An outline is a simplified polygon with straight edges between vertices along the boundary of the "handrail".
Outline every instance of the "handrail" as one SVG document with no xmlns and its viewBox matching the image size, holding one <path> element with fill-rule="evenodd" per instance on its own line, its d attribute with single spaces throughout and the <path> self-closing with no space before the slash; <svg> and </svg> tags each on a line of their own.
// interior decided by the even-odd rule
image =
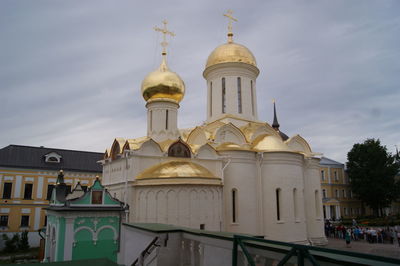
<svg viewBox="0 0 400 266">
<path fill-rule="evenodd" d="M 145 249 L 141 252 L 140 257 L 139 257 L 130 265 L 132 266 L 136 266 L 140 258 L 143 261 L 148 254 L 152 254 L 151 253 L 152 250 L 150 250 L 154 245 L 154 247 L 158 247 L 161 245 L 156 244 L 159 238 L 160 237 L 155 237 Z"/>
<path fill-rule="evenodd" d="M 319 265 L 318 260 L 329 261 L 335 260 L 337 262 L 344 262 L 343 257 L 354 258 L 384 263 L 400 265 L 400 260 L 395 258 L 385 257 L 369 254 L 365 254 L 354 252 L 311 246 L 264 239 L 240 235 L 234 235 L 232 255 L 232 265 L 235 266 L 238 264 L 238 251 L 239 245 L 249 265 L 253 266 L 255 263 L 249 252 L 248 247 L 258 248 L 266 250 L 269 250 L 285 254 L 285 255 L 280 261 L 278 265 L 284 265 L 292 256 L 297 257 L 297 264 L 303 266 L 306 258 L 314 266 Z M 343 258 L 331 259 L 330 260 L 329 256 L 325 257 L 323 253 L 330 254 L 334 254 L 338 255 Z M 268 246 L 268 244 L 272 244 L 272 246 Z"/>
</svg>

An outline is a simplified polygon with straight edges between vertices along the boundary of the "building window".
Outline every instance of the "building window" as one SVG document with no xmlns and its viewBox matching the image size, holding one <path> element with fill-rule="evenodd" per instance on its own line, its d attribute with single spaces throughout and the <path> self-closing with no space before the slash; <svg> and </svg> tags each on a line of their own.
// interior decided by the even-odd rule
<svg viewBox="0 0 400 266">
<path fill-rule="evenodd" d="M 353 208 L 350 208 L 350 215 L 353 215 Z"/>
<path fill-rule="evenodd" d="M 353 198 L 353 195 L 351 189 L 349 192 L 349 197 L 352 198 Z"/>
<path fill-rule="evenodd" d="M 149 117 L 150 121 L 149 125 L 150 127 L 150 131 L 152 131 L 152 126 L 153 116 L 152 118 L 153 114 L 151 109 L 150 112 L 150 119 Z"/>
<path fill-rule="evenodd" d="M 32 194 L 33 184 L 28 184 L 30 183 L 26 184 L 25 183 L 24 192 L 24 199 L 32 199 Z"/>
<path fill-rule="evenodd" d="M 226 111 L 226 91 L 225 78 L 222 78 L 222 113 L 225 113 Z"/>
<path fill-rule="evenodd" d="M 294 214 L 294 218 L 297 219 L 298 217 L 297 199 L 297 190 L 295 187 L 293 190 L 293 200 Z"/>
<path fill-rule="evenodd" d="M 236 223 L 237 221 L 237 191 L 238 190 L 234 189 L 232 191 L 232 223 Z"/>
<path fill-rule="evenodd" d="M 242 113 L 242 98 L 241 83 L 241 79 L 239 76 L 237 79 L 237 86 L 238 102 L 238 112 L 241 113 Z"/>
<path fill-rule="evenodd" d="M 326 189 L 324 189 L 322 190 L 323 194 L 323 198 L 327 198 L 326 191 Z"/>
<path fill-rule="evenodd" d="M 200 230 L 205 230 L 205 224 L 200 224 Z"/>
<path fill-rule="evenodd" d="M 344 189 L 342 190 L 343 198 L 346 198 L 346 193 Z"/>
<path fill-rule="evenodd" d="M 210 106 L 210 116 L 212 116 L 212 95 L 213 91 L 212 82 L 210 82 L 210 104 L 209 102 Z"/>
<path fill-rule="evenodd" d="M 53 192 L 54 185 L 50 184 L 47 186 L 47 193 L 46 200 L 50 200 L 52 195 L 52 190 Z"/>
<path fill-rule="evenodd" d="M 334 171 L 334 177 L 335 181 L 338 181 L 338 178 L 337 171 Z"/>
<path fill-rule="evenodd" d="M 66 194 L 64 195 L 67 195 L 71 193 L 71 190 L 72 186 L 71 185 L 67 185 L 66 188 L 66 193 L 65 191 Z"/>
<path fill-rule="evenodd" d="M 186 145 L 179 141 L 170 146 L 168 150 L 168 156 L 171 157 L 175 157 L 190 158 L 191 156 L 190 150 Z"/>
<path fill-rule="evenodd" d="M 168 110 L 166 110 L 166 120 L 165 129 L 168 130 Z"/>
<path fill-rule="evenodd" d="M 343 207 L 345 208 L 343 208 L 345 216 L 348 216 L 348 212 L 347 208 Z"/>
<path fill-rule="evenodd" d="M 319 197 L 319 191 L 317 190 L 315 190 L 315 203 L 316 213 L 316 217 L 320 217 L 321 216 L 320 209 L 320 205 L 321 201 Z"/>
<path fill-rule="evenodd" d="M 1 215 L 0 218 L 0 226 L 5 227 L 9 226 L 8 225 L 8 215 Z"/>
<path fill-rule="evenodd" d="M 29 216 L 27 215 L 22 215 L 21 218 L 21 225 L 19 226 L 24 227 L 29 227 Z"/>
<path fill-rule="evenodd" d="M 5 182 L 3 188 L 3 199 L 10 199 L 11 197 L 12 187 L 12 183 L 8 182 Z"/>
<path fill-rule="evenodd" d="M 253 83 L 253 82 L 251 79 L 250 83 L 251 97 L 252 113 L 253 117 L 255 114 L 254 98 Z"/>
<path fill-rule="evenodd" d="M 339 198 L 339 193 L 337 189 L 335 191 L 335 197 L 338 198 Z"/>
<path fill-rule="evenodd" d="M 324 182 L 325 178 L 325 174 L 324 170 L 321 170 L 321 178 Z"/>
<path fill-rule="evenodd" d="M 43 218 L 45 218 L 44 222 L 44 226 L 47 226 L 47 215 L 45 215 L 45 217 Z"/>
<path fill-rule="evenodd" d="M 279 189 L 276 189 L 276 204 L 277 216 L 277 220 L 280 221 L 281 219 L 281 189 L 277 188 Z"/>
<path fill-rule="evenodd" d="M 102 204 L 103 195 L 103 191 L 92 191 L 92 202 L 90 203 L 95 204 Z"/>
<path fill-rule="evenodd" d="M 48 157 L 46 161 L 47 162 L 53 162 L 58 163 L 59 162 L 58 158 L 54 157 Z"/>
<path fill-rule="evenodd" d="M 60 163 L 61 161 L 62 156 L 54 152 L 50 152 L 50 153 L 45 155 L 44 158 L 45 156 L 45 162 L 50 163 Z"/>
</svg>

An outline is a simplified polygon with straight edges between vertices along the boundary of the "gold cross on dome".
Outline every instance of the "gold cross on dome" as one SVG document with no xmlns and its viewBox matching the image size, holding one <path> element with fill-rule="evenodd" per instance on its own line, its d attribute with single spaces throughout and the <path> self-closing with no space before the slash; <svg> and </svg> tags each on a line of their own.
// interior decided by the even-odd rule
<svg viewBox="0 0 400 266">
<path fill-rule="evenodd" d="M 160 28 L 156 26 L 155 25 L 154 30 L 162 33 L 163 35 L 163 41 L 161 43 L 162 48 L 163 46 L 163 50 L 162 54 L 165 55 L 166 55 L 166 48 L 168 45 L 168 43 L 166 39 L 166 35 L 168 34 L 173 37 L 176 35 L 173 32 L 169 31 L 168 32 L 167 26 L 168 22 L 167 20 L 163 20 L 162 23 L 164 24 L 163 28 Z"/>
<path fill-rule="evenodd" d="M 228 18 L 229 22 L 228 23 L 228 33 L 229 41 L 232 42 L 232 35 L 233 37 L 232 28 L 232 23 L 233 21 L 237 22 L 238 20 L 232 16 L 233 12 L 232 10 L 228 10 L 226 14 L 223 14 L 224 16 Z"/>
</svg>

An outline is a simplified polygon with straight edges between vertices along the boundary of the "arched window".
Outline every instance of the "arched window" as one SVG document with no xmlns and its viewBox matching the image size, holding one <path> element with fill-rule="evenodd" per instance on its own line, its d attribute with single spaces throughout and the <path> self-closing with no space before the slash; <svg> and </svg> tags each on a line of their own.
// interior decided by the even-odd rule
<svg viewBox="0 0 400 266">
<path fill-rule="evenodd" d="M 168 150 L 168 156 L 173 157 L 177 157 L 190 158 L 191 156 L 190 150 L 185 144 L 180 141 L 178 141 L 170 146 Z"/>
<path fill-rule="evenodd" d="M 212 95 L 213 91 L 212 82 L 210 82 L 210 104 L 209 102 L 210 106 L 210 116 L 212 116 Z"/>
<path fill-rule="evenodd" d="M 238 102 L 238 112 L 241 113 L 242 113 L 242 98 L 241 83 L 241 79 L 239 76 L 237 79 L 237 86 Z"/>
<path fill-rule="evenodd" d="M 226 111 L 226 91 L 225 78 L 222 78 L 222 113 L 225 113 Z"/>
<path fill-rule="evenodd" d="M 253 83 L 252 79 L 250 82 L 251 96 L 252 113 L 254 116 L 255 114 L 254 98 Z"/>
<path fill-rule="evenodd" d="M 277 220 L 280 221 L 281 219 L 281 206 L 282 208 L 281 203 L 282 205 L 281 198 L 281 190 L 282 189 L 278 188 L 276 190 L 276 204 L 277 216 Z"/>
<path fill-rule="evenodd" d="M 238 200 L 237 197 L 238 197 L 237 193 L 237 189 L 232 189 L 232 223 L 236 223 L 237 221 L 237 204 Z"/>
<path fill-rule="evenodd" d="M 168 108 L 166 111 L 166 120 L 165 129 L 168 130 Z"/>
<path fill-rule="evenodd" d="M 297 196 L 297 190 L 295 187 L 293 190 L 293 201 L 294 215 L 295 221 L 298 217 L 298 211 L 297 204 L 298 206 L 297 201 L 298 201 Z"/>
<path fill-rule="evenodd" d="M 152 114 L 153 116 L 152 111 L 151 109 L 150 111 L 150 119 L 149 117 L 150 123 L 149 121 L 150 127 L 150 131 L 152 131 L 152 123 L 153 119 Z"/>
<path fill-rule="evenodd" d="M 320 204 L 321 202 L 319 196 L 319 191 L 317 190 L 315 190 L 315 205 L 316 213 L 316 217 L 320 217 L 321 213 L 320 212 Z"/>
</svg>

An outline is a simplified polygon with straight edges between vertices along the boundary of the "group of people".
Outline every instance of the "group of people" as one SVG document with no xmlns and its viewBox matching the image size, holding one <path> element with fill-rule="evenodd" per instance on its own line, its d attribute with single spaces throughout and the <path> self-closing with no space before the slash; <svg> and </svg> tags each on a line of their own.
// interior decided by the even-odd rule
<svg viewBox="0 0 400 266">
<path fill-rule="evenodd" d="M 348 246 L 351 241 L 357 241 L 362 240 L 366 241 L 370 243 L 388 243 L 393 244 L 398 243 L 400 248 L 400 227 L 397 231 L 395 228 L 363 227 L 357 226 L 353 220 L 353 226 L 345 226 L 341 224 L 336 225 L 327 220 L 325 223 L 325 233 L 326 237 L 344 239 Z"/>
</svg>

